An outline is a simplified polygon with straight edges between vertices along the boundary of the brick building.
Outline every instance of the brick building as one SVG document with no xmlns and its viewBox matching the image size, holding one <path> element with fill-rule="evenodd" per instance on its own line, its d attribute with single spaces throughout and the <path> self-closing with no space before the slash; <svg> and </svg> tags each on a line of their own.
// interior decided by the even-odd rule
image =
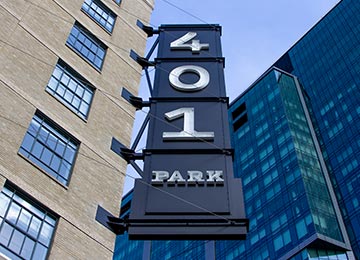
<svg viewBox="0 0 360 260">
<path fill-rule="evenodd" d="M 47 0 L 43 1 L 5 0 L 0 3 L 1 22 L 0 38 L 0 83 L 1 87 L 0 104 L 0 255 L 15 259 L 108 259 L 112 258 L 115 235 L 96 221 L 95 217 L 98 204 L 115 215 L 119 215 L 119 206 L 126 167 L 126 163 L 110 150 L 111 138 L 115 138 L 128 145 L 130 141 L 135 109 L 119 96 L 123 86 L 136 95 L 141 75 L 141 67 L 129 57 L 130 48 L 142 55 L 146 42 L 146 34 L 136 26 L 136 19 L 148 24 L 153 7 L 153 0 L 120 1 L 104 0 Z"/>
</svg>

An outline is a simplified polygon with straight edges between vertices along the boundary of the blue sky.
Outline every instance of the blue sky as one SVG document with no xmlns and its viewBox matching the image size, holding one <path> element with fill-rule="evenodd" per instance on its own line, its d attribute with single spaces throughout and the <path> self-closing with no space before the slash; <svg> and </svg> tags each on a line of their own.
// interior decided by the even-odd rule
<svg viewBox="0 0 360 260">
<path fill-rule="evenodd" d="M 197 0 L 155 0 L 155 6 L 150 23 L 152 27 L 157 27 L 162 24 L 197 24 L 201 23 L 218 24 L 222 26 L 222 51 L 226 61 L 225 74 L 225 79 L 227 94 L 232 101 L 248 87 L 318 21 L 333 7 L 341 0 L 225 0 L 221 1 L 209 0 L 205 1 Z M 147 97 L 147 87 L 144 76 L 140 88 L 140 94 L 146 101 Z M 135 134 L 145 113 L 137 112 L 137 118 L 134 128 Z M 131 188 L 133 182 L 132 178 L 127 177 L 124 189 L 124 194 Z M 137 176 L 129 166 L 127 173 L 132 176 Z M 154 39 L 150 38 L 148 42 L 149 47 Z"/>
</svg>

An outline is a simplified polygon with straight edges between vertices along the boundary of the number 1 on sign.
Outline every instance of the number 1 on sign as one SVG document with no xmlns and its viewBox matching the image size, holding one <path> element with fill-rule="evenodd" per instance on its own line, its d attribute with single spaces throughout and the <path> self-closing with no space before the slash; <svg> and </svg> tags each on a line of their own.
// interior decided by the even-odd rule
<svg viewBox="0 0 360 260">
<path fill-rule="evenodd" d="M 170 121 L 183 117 L 184 119 L 183 130 L 179 132 L 163 132 L 163 140 L 168 141 L 201 141 L 205 140 L 212 141 L 214 138 L 214 132 L 199 132 L 195 130 L 194 113 L 194 108 L 190 107 L 184 107 L 165 113 L 166 119 Z"/>
</svg>

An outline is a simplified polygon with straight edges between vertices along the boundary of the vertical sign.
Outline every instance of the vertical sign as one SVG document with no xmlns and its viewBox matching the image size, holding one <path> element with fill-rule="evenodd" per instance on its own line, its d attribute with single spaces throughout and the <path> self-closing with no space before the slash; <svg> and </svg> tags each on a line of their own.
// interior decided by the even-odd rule
<svg viewBox="0 0 360 260">
<path fill-rule="evenodd" d="M 227 113 L 228 101 L 226 96 L 223 71 L 224 63 L 220 46 L 221 27 L 217 25 L 164 25 L 159 28 L 159 42 L 153 93 L 150 103 L 150 118 L 147 145 L 144 162 L 144 179 L 136 180 L 129 223 L 129 237 L 133 239 L 244 239 L 248 228 L 248 221 L 245 217 L 241 184 L 240 179 L 234 179 Z"/>
</svg>

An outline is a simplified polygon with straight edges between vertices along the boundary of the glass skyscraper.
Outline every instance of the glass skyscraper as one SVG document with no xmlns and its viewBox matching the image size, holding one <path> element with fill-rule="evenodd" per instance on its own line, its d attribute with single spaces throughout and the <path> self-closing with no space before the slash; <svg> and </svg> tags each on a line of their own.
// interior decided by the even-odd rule
<svg viewBox="0 0 360 260">
<path fill-rule="evenodd" d="M 244 197 L 247 215 L 250 220 L 250 232 L 246 241 L 230 242 L 216 242 L 215 252 L 218 259 L 306 259 L 317 254 L 338 256 L 334 259 L 346 259 L 344 252 L 350 248 L 348 239 L 340 212 L 320 148 L 315 129 L 310 118 L 311 113 L 307 107 L 306 101 L 308 98 L 304 95 L 302 86 L 296 77 L 276 68 L 272 68 L 267 72 L 250 88 L 233 102 L 229 110 L 233 145 L 235 149 L 235 174 L 243 180 L 244 190 Z"/>
<path fill-rule="evenodd" d="M 279 60 L 275 65 L 299 77 L 305 94 L 319 143 L 344 221 L 353 251 L 359 260 L 360 257 L 360 210 L 359 206 L 360 194 L 360 107 L 360 2 L 355 0 L 343 0 Z"/>
<path fill-rule="evenodd" d="M 247 216 L 250 220 L 250 229 L 246 241 L 127 241 L 125 235 L 117 237 L 117 248 L 126 247 L 122 252 L 142 243 L 136 250 L 141 250 L 143 259 L 320 259 L 360 259 L 360 82 L 360 0 L 342 0 L 250 87 L 231 103 L 229 113 L 232 144 L 235 150 L 234 165 L 235 175 L 243 180 L 244 197 Z M 113 259 L 128 259 L 127 256 L 120 257 L 120 253 L 116 251 Z"/>
</svg>

